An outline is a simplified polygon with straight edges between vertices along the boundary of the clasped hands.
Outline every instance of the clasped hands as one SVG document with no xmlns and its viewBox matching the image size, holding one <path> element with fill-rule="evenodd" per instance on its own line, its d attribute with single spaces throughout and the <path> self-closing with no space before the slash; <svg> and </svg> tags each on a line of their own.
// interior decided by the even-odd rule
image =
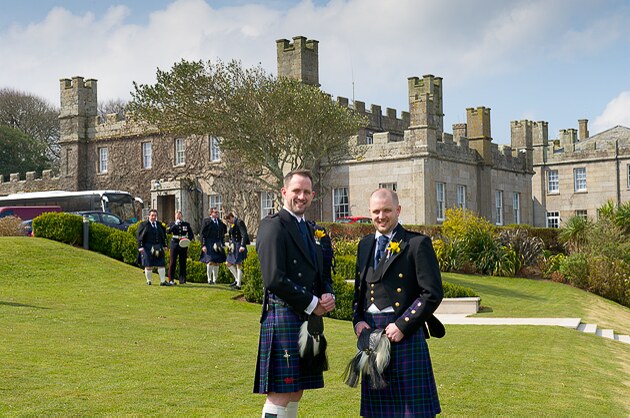
<svg viewBox="0 0 630 418">
<path fill-rule="evenodd" d="M 393 323 L 389 323 L 385 329 L 385 334 L 391 342 L 399 342 L 403 339 L 404 335 L 397 326 Z M 358 337 L 364 329 L 368 329 L 372 328 L 364 321 L 362 321 L 357 323 L 355 327 L 355 331 L 357 336 Z"/>
<path fill-rule="evenodd" d="M 335 309 L 335 298 L 333 294 L 329 293 L 325 293 L 319 299 L 317 305 L 312 313 L 316 315 L 321 316 Z"/>
</svg>

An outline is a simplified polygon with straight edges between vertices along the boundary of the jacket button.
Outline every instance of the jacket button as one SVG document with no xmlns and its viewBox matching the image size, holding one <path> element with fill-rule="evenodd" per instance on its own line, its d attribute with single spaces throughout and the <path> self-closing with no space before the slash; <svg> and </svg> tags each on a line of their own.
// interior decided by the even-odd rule
<svg viewBox="0 0 630 418">
<path fill-rule="evenodd" d="M 297 260 L 295 259 L 293 259 L 293 264 L 297 264 Z"/>
<path fill-rule="evenodd" d="M 375 293 L 374 290 L 371 290 L 370 293 L 373 294 Z"/>
<path fill-rule="evenodd" d="M 411 313 L 414 314 L 416 313 L 416 310 L 412 310 Z"/>
<path fill-rule="evenodd" d="M 373 302 L 374 301 L 374 297 L 372 297 L 369 299 Z"/>
<path fill-rule="evenodd" d="M 399 278 L 403 278 L 403 274 L 401 273 L 399 273 Z"/>
<path fill-rule="evenodd" d="M 401 288 L 397 288 L 397 292 L 400 293 L 402 292 L 402 289 Z"/>
<path fill-rule="evenodd" d="M 395 302 L 395 306 L 398 307 L 400 306 L 400 303 L 399 302 Z"/>
<path fill-rule="evenodd" d="M 404 319 L 407 323 L 409 321 L 409 317 L 405 317 Z"/>
<path fill-rule="evenodd" d="M 302 273 L 298 273 L 298 275 L 297 276 L 301 278 L 302 277 Z"/>
<path fill-rule="evenodd" d="M 371 287 L 374 288 L 375 286 L 374 282 L 373 284 L 372 282 Z"/>
</svg>

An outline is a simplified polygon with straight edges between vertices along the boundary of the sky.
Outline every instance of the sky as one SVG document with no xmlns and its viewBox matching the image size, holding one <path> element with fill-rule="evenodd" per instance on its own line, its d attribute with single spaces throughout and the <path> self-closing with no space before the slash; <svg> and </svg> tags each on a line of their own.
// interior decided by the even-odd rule
<svg viewBox="0 0 630 418">
<path fill-rule="evenodd" d="M 407 78 L 429 74 L 443 78 L 444 130 L 452 133 L 452 124 L 466 122 L 466 108 L 491 107 L 491 133 L 495 144 L 510 144 L 510 120 L 548 121 L 550 139 L 557 138 L 559 129 L 578 128 L 578 119 L 588 119 L 590 136 L 618 125 L 630 127 L 630 0 L 271 0 L 267 1 L 245 0 L 0 0 L 0 88 L 14 89 L 45 98 L 53 105 L 59 106 L 59 79 L 79 76 L 98 80 L 98 101 L 130 100 L 133 83 L 154 84 L 156 69 L 168 70 L 179 60 L 240 60 L 245 67 L 260 65 L 269 73 L 276 75 L 276 40 L 302 36 L 319 41 L 319 73 L 321 88 L 332 95 L 354 99 L 398 111 L 408 111 Z"/>
</svg>

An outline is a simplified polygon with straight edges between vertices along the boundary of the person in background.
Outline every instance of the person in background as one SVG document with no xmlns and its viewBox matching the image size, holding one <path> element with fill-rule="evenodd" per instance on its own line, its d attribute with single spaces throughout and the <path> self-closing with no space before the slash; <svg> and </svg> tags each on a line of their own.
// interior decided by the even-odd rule
<svg viewBox="0 0 630 418">
<path fill-rule="evenodd" d="M 175 221 L 171 223 L 167 229 L 167 234 L 173 234 L 170 244 L 170 255 L 168 276 L 170 284 L 175 284 L 175 277 L 176 267 L 179 262 L 179 284 L 186 284 L 186 262 L 189 242 L 194 239 L 194 235 L 191 226 L 188 222 L 183 221 L 183 213 L 179 210 L 175 212 Z M 184 244 L 185 245 L 180 245 L 180 241 Z"/>
<path fill-rule="evenodd" d="M 430 238 L 424 235 L 404 229 L 399 222 L 401 207 L 396 193 L 387 189 L 377 189 L 369 198 L 369 208 L 375 232 L 364 237 L 358 244 L 355 286 L 353 305 L 353 326 L 358 338 L 364 330 L 385 330 L 385 336 L 391 341 L 390 364 L 383 372 L 386 388 L 375 389 L 371 384 L 371 375 L 364 375 L 361 384 L 360 415 L 368 417 L 377 416 L 434 416 L 441 412 L 435 380 L 426 339 L 430 334 L 438 338 L 444 336 L 444 326 L 432 315 L 443 299 L 443 289 L 438 262 Z"/>
<path fill-rule="evenodd" d="M 228 268 L 234 277 L 234 281 L 230 286 L 238 290 L 241 289 L 243 271 L 242 266 L 244 261 L 247 257 L 247 246 L 250 242 L 249 236 L 244 221 L 236 217 L 233 212 L 229 212 L 224 218 L 228 225 L 228 233 L 229 239 L 227 259 L 226 263 Z"/>
<path fill-rule="evenodd" d="M 218 280 L 220 265 L 226 261 L 224 238 L 227 231 L 227 227 L 219 218 L 219 213 L 218 209 L 213 207 L 209 211 L 209 217 L 203 220 L 201 229 L 202 251 L 200 261 L 207 263 L 207 272 L 208 284 L 216 284 Z"/>
<path fill-rule="evenodd" d="M 137 232 L 137 240 L 141 264 L 144 268 L 146 280 L 148 285 L 152 285 L 152 271 L 154 267 L 157 267 L 160 279 L 160 286 L 170 286 L 170 283 L 166 281 L 165 263 L 166 239 L 166 231 L 161 222 L 157 220 L 158 213 L 156 209 L 150 209 L 147 221 L 143 221 L 139 226 Z"/>
<path fill-rule="evenodd" d="M 321 248 L 316 245 L 314 232 L 304 219 L 304 213 L 310 206 L 314 195 L 311 171 L 296 170 L 286 174 L 281 192 L 285 203 L 282 210 L 263 219 L 259 228 L 256 248 L 259 256 L 262 276 L 265 291 L 262 309 L 260 335 L 254 387 L 254 393 L 267 394 L 262 413 L 262 417 L 297 417 L 298 405 L 304 390 L 324 387 L 323 372 L 324 366 L 314 369 L 305 367 L 300 358 L 300 330 L 306 322 L 320 322 L 323 334 L 323 321 L 321 317 L 336 308 L 331 282 L 324 280 L 331 275 L 325 273 Z"/>
</svg>

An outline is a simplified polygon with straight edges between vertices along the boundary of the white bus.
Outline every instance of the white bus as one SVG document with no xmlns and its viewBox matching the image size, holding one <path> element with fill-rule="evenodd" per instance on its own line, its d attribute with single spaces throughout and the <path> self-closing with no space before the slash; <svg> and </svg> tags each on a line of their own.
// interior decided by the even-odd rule
<svg viewBox="0 0 630 418">
<path fill-rule="evenodd" d="M 0 206 L 60 206 L 63 211 L 68 212 L 90 211 L 91 210 L 102 211 L 114 214 L 123 220 L 130 223 L 134 223 L 142 218 L 142 213 L 143 203 L 141 199 L 133 196 L 128 192 L 111 190 L 90 190 L 88 191 L 54 191 L 19 193 L 2 196 L 0 196 Z"/>
</svg>

